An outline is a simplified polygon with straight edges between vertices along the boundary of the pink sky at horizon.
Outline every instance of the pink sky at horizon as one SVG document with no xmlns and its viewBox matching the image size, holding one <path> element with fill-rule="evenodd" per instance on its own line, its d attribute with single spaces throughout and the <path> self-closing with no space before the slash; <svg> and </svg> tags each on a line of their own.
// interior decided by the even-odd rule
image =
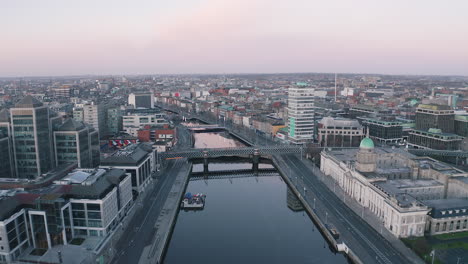
<svg viewBox="0 0 468 264">
<path fill-rule="evenodd" d="M 159 1 L 142 0 L 129 2 L 121 0 L 102 0 L 98 1 L 84 0 L 66 4 L 59 0 L 18 0 L 0 4 L 0 76 L 19 76 L 102 74 L 234 73 L 317 72 L 337 72 L 403 74 L 468 75 L 468 20 L 466 16 L 468 1 L 454 0 L 449 4 L 434 0 L 393 1 L 389 2 L 365 0 L 348 1 L 342 0 L 321 1 L 305 0 L 286 1 L 246 0 L 195 0 Z"/>
</svg>

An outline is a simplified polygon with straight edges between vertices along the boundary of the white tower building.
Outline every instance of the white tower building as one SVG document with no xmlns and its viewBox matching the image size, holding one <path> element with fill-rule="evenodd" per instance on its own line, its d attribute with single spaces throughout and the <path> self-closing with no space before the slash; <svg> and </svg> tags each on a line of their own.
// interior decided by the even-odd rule
<svg viewBox="0 0 468 264">
<path fill-rule="evenodd" d="M 298 83 L 297 86 L 289 88 L 288 99 L 288 122 L 289 140 L 293 143 L 300 144 L 313 141 L 314 137 L 314 116 L 315 112 L 314 101 L 314 88 L 304 83 Z"/>
</svg>

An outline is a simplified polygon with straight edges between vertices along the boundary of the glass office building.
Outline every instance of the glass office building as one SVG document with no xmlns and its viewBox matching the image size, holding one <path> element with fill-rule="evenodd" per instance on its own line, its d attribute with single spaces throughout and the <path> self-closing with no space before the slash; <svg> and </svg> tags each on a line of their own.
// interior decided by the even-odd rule
<svg viewBox="0 0 468 264">
<path fill-rule="evenodd" d="M 20 101 L 10 110 L 11 118 L 13 149 L 16 162 L 16 174 L 18 178 L 28 178 L 32 179 L 37 177 L 46 172 L 52 168 L 49 114 L 49 109 L 36 99 L 31 96 L 26 96 Z"/>
</svg>

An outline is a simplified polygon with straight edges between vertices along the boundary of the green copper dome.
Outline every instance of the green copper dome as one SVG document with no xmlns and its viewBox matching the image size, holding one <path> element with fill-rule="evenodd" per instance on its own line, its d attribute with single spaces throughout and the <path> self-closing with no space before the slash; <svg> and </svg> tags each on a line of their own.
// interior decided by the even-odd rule
<svg viewBox="0 0 468 264">
<path fill-rule="evenodd" d="M 374 148 L 374 144 L 372 140 L 369 138 L 367 137 L 363 139 L 360 144 L 360 148 L 372 149 Z"/>
</svg>

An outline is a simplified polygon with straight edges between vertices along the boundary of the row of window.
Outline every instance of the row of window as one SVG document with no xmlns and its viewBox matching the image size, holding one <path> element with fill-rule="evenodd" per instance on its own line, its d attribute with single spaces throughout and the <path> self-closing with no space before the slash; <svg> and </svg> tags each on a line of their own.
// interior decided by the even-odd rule
<svg viewBox="0 0 468 264">
<path fill-rule="evenodd" d="M 455 214 L 459 214 L 460 212 L 465 213 L 466 213 L 467 209 L 454 209 L 456 210 L 441 211 L 442 216 L 443 215 L 450 214 L 448 215 L 455 213 Z"/>
</svg>

